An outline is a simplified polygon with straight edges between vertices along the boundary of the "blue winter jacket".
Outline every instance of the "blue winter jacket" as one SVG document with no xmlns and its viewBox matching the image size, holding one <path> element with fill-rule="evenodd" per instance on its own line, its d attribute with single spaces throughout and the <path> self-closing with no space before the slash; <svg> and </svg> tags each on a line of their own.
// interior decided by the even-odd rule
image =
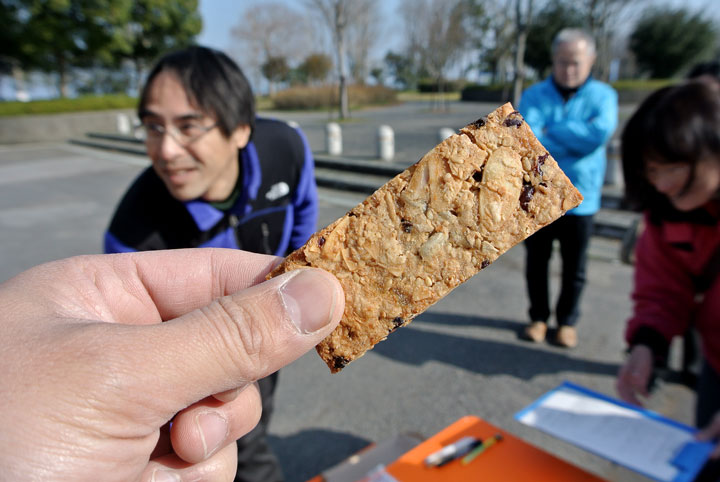
<svg viewBox="0 0 720 482">
<path fill-rule="evenodd" d="M 150 166 L 135 180 L 121 200 L 105 235 L 104 249 L 107 253 L 197 247 L 222 247 L 283 256 L 302 245 L 316 229 L 318 210 L 313 156 L 302 132 L 281 121 L 258 118 L 250 142 L 238 154 L 243 186 L 237 200 L 229 210 L 223 211 L 200 199 L 182 202 L 172 197 L 162 181 Z"/>
<path fill-rule="evenodd" d="M 567 102 L 563 98 L 553 83 L 552 78 L 547 79 L 530 87 L 524 92 L 518 109 L 537 137 L 553 157 L 571 181 L 584 197 L 584 202 L 567 214 L 590 215 L 599 211 L 606 166 L 606 144 L 617 126 L 618 110 L 617 94 L 613 88 L 602 82 L 589 78 Z"/>
</svg>

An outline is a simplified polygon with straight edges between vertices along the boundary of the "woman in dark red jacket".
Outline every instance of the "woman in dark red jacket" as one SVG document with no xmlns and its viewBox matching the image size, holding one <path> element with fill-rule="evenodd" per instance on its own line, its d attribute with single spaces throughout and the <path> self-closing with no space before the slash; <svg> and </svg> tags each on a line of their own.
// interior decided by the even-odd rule
<svg viewBox="0 0 720 482">
<path fill-rule="evenodd" d="M 707 439 L 720 436 L 720 82 L 710 77 L 701 78 L 659 90 L 647 98 L 628 122 L 622 136 L 622 151 L 627 200 L 635 207 L 644 210 L 646 227 L 637 243 L 633 315 L 628 322 L 626 338 L 631 348 L 628 359 L 620 370 L 617 382 L 618 393 L 626 401 L 641 405 L 640 396 L 647 397 L 653 366 L 665 364 L 671 338 L 684 334 L 691 322 L 701 336 L 704 362 L 697 389 L 696 425 L 707 428 L 700 433 Z M 720 458 L 720 444 L 712 454 Z"/>
</svg>

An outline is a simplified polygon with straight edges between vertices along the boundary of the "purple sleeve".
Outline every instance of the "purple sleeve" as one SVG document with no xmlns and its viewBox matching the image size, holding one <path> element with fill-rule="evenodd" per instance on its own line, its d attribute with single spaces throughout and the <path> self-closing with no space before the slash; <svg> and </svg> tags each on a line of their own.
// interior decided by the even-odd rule
<svg viewBox="0 0 720 482">
<path fill-rule="evenodd" d="M 113 253 L 132 252 L 138 251 L 124 244 L 117 238 L 111 233 L 107 231 L 104 236 L 104 253 L 109 254 Z"/>
<path fill-rule="evenodd" d="M 311 150 L 303 133 L 298 128 L 296 130 L 302 139 L 304 147 L 304 161 L 299 181 L 292 200 L 294 211 L 294 220 L 290 242 L 290 248 L 294 250 L 302 246 L 316 230 L 317 226 L 318 212 L 318 198 L 317 189 L 314 172 L 314 160 Z"/>
</svg>

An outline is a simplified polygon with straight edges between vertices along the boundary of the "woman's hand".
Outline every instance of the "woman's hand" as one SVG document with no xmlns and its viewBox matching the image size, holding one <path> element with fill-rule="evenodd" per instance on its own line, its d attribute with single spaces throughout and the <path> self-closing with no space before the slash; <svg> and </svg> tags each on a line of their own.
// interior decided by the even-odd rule
<svg viewBox="0 0 720 482">
<path fill-rule="evenodd" d="M 714 415 L 714 416 L 709 425 L 698 432 L 696 438 L 700 441 L 708 441 L 720 439 L 720 411 Z M 720 443 L 719 441 L 709 456 L 712 459 L 720 459 Z"/>
<path fill-rule="evenodd" d="M 652 375 L 653 365 L 653 356 L 650 348 L 644 345 L 636 345 L 631 351 L 624 365 L 620 368 L 616 384 L 616 389 L 620 397 L 627 402 L 640 406 L 642 406 L 642 401 L 637 397 L 639 395 L 645 398 L 649 397 L 648 388 L 648 384 Z"/>
</svg>

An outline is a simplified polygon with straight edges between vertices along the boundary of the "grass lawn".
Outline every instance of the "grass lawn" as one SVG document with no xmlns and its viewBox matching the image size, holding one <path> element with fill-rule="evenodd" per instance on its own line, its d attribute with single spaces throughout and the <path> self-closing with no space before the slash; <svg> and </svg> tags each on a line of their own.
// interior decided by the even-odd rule
<svg viewBox="0 0 720 482">
<path fill-rule="evenodd" d="M 88 111 L 95 111 L 119 109 L 135 109 L 137 102 L 136 98 L 123 95 L 107 95 L 103 96 L 86 96 L 70 99 L 61 99 L 41 100 L 26 102 L 13 101 L 5 102 L 0 102 L 0 116 L 14 116 L 34 114 L 47 114 Z"/>
</svg>

